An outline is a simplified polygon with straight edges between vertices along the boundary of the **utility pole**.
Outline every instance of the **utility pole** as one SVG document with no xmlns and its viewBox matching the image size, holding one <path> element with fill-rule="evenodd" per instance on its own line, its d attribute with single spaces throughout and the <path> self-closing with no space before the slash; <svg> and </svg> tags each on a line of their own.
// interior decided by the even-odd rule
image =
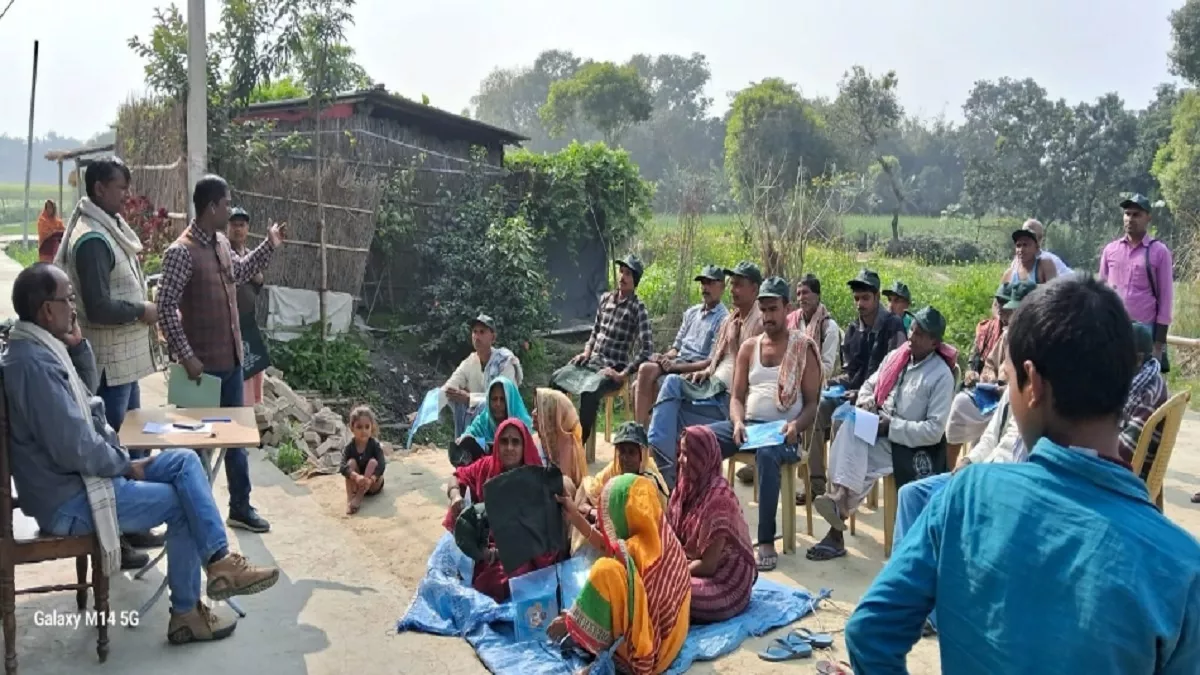
<svg viewBox="0 0 1200 675">
<path fill-rule="evenodd" d="M 39 42 L 35 40 L 33 54 L 33 67 L 29 115 L 27 143 L 27 155 L 24 190 L 24 206 L 22 228 L 22 245 L 27 248 L 29 244 L 30 203 L 30 195 L 32 160 L 32 145 L 34 129 L 34 120 L 39 49 Z"/>
<path fill-rule="evenodd" d="M 188 167 L 188 201 L 187 208 L 192 217 L 196 216 L 190 196 L 196 184 L 207 172 L 207 90 L 205 0 L 188 0 L 187 26 L 188 30 L 187 60 L 188 68 L 188 92 L 186 116 Z"/>
</svg>

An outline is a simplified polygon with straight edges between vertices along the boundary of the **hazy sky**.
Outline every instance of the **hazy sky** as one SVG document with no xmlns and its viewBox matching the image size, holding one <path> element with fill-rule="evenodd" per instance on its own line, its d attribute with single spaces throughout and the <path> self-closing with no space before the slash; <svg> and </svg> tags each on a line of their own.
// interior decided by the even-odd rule
<svg viewBox="0 0 1200 675">
<path fill-rule="evenodd" d="M 564 48 L 589 58 L 624 60 L 634 53 L 705 53 L 714 73 L 709 92 L 721 112 L 727 107 L 728 93 L 768 76 L 779 76 L 796 83 L 809 95 L 832 95 L 843 72 L 856 63 L 876 71 L 895 69 L 900 76 L 900 98 L 910 114 L 959 116 L 962 103 L 975 80 L 1003 77 L 1033 77 L 1054 96 L 1076 101 L 1116 90 L 1130 106 L 1145 106 L 1157 83 L 1168 80 L 1169 12 L 1184 0 L 1009 0 L 1003 4 L 954 0 L 869 0 L 822 2 L 815 0 L 608 0 L 602 3 L 573 0 L 437 0 L 430 2 L 359 0 L 349 38 L 366 70 L 377 81 L 414 98 L 427 93 L 432 104 L 459 113 L 492 67 L 528 64 L 544 48 Z M 154 7 L 167 4 L 161 0 L 17 0 L 0 25 L 0 132 L 23 137 L 26 133 L 33 39 L 41 40 L 35 135 L 49 131 L 85 139 L 113 120 L 118 103 L 145 88 L 142 65 L 127 46 L 128 37 L 148 34 Z M 220 0 L 208 0 L 208 29 L 216 27 Z"/>
</svg>

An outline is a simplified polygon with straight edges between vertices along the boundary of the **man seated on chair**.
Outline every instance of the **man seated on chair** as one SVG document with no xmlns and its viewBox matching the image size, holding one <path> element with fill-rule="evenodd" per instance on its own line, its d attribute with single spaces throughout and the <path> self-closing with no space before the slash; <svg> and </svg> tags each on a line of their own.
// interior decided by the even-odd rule
<svg viewBox="0 0 1200 675">
<path fill-rule="evenodd" d="M 989 401 L 993 402 L 1002 396 L 1006 387 L 1003 377 L 1002 365 L 1006 344 L 1006 328 L 1013 313 L 1023 299 L 1036 286 L 1023 282 L 1015 284 L 1003 284 L 996 292 L 995 300 L 1000 303 L 998 318 L 1000 334 L 987 354 L 972 354 L 968 369 L 963 378 L 963 388 L 956 395 L 953 401 L 946 430 L 948 463 L 956 463 L 963 444 L 978 442 L 996 409 L 985 404 Z"/>
<path fill-rule="evenodd" d="M 810 448 L 810 464 L 814 496 L 824 494 L 826 487 L 826 460 L 824 448 L 825 440 L 834 430 L 832 412 L 844 401 L 854 402 L 858 390 L 877 370 L 888 353 L 901 345 L 908 338 L 902 319 L 889 311 L 880 301 L 881 282 L 877 272 L 863 268 L 856 278 L 847 283 L 853 295 L 857 317 L 846 329 L 842 345 L 843 372 L 839 375 L 828 379 L 827 386 L 842 386 L 846 390 L 841 400 L 821 399 Z M 803 500 L 798 498 L 796 503 L 803 504 Z"/>
<path fill-rule="evenodd" d="M 763 281 L 758 298 L 764 332 L 756 338 L 744 341 L 739 348 L 734 373 L 729 420 L 708 425 L 717 437 L 724 459 L 735 455 L 747 441 L 748 429 L 766 423 L 783 422 L 780 435 L 753 450 L 759 485 L 759 510 L 757 566 L 760 571 L 771 571 L 777 566 L 777 554 L 774 542 L 776 531 L 776 510 L 780 495 L 782 471 L 795 471 L 793 464 L 799 461 L 798 448 L 802 434 L 814 423 L 822 379 L 822 365 L 816 344 L 802 331 L 788 331 L 786 323 L 790 303 L 788 283 L 777 276 Z M 790 493 L 784 507 L 794 509 Z"/>
<path fill-rule="evenodd" d="M 1168 388 L 1161 374 L 1161 365 L 1154 355 L 1153 335 L 1150 327 L 1145 323 L 1133 322 L 1136 357 L 1139 368 L 1132 381 L 1130 391 L 1123 408 L 1120 423 L 1119 449 L 1122 459 L 1131 463 L 1147 421 L 1169 398 Z M 1147 479 L 1157 453 L 1162 431 L 1161 424 L 1153 430 L 1146 456 L 1140 470 L 1135 467 L 1143 481 Z"/>
<path fill-rule="evenodd" d="M 1005 366 L 1013 415 L 1030 454 L 1027 462 L 967 468 L 954 478 L 915 522 L 857 606 L 845 628 L 845 644 L 855 673 L 901 673 L 926 617 L 936 609 L 941 619 L 941 672 L 1008 675 L 1033 672 L 1190 674 L 1200 672 L 1200 542 L 1153 507 L 1144 484 L 1120 457 L 1118 423 L 1136 368 L 1130 318 L 1116 293 L 1092 278 L 1063 278 L 1041 286 L 1025 299 L 1012 320 Z"/>
<path fill-rule="evenodd" d="M 16 278 L 11 296 L 19 321 L 11 331 L 9 347 L 0 360 L 9 409 L 12 472 L 22 510 L 37 521 L 43 534 L 56 536 L 97 535 L 104 554 L 102 574 L 112 574 L 119 566 L 119 532 L 143 532 L 165 523 L 171 608 L 167 639 L 173 644 L 220 639 L 233 633 L 235 621 L 213 615 L 200 598 L 201 567 L 206 570 L 208 598 L 216 600 L 260 592 L 277 583 L 279 569 L 251 566 L 241 554 L 229 552 L 224 526 L 214 501 L 207 473 L 195 451 L 170 450 L 145 459 L 132 460 L 104 419 L 102 403 L 90 393 L 97 373 L 90 347 L 82 338 L 76 315 L 76 295 L 65 271 L 41 262 L 22 271 Z"/>
<path fill-rule="evenodd" d="M 648 311 L 635 292 L 644 272 L 644 265 L 634 254 L 616 262 L 618 269 L 618 288 L 603 295 L 600 300 L 593 328 L 583 351 L 551 376 L 550 387 L 579 397 L 579 417 L 584 442 L 591 438 L 602 397 L 620 390 L 653 353 L 653 336 Z"/>
<path fill-rule="evenodd" d="M 693 306 L 684 311 L 682 323 L 672 346 L 665 354 L 656 354 L 639 367 L 636 383 L 632 391 L 635 408 L 635 419 L 642 425 L 648 424 L 652 408 L 656 399 L 661 378 L 668 374 L 685 374 L 699 371 L 706 367 L 711 354 L 718 328 L 729 312 L 722 302 L 725 286 L 725 276 L 722 268 L 707 264 L 694 280 L 700 284 L 702 303 Z"/>
<path fill-rule="evenodd" d="M 821 284 L 818 278 L 811 274 L 806 274 L 796 286 L 796 303 L 799 307 L 789 314 L 787 322 L 789 330 L 798 330 L 804 332 L 819 346 L 824 373 L 826 378 L 832 377 L 836 368 L 841 335 L 840 328 L 821 300 Z"/>
<path fill-rule="evenodd" d="M 709 424 L 729 418 L 729 398 L 738 350 L 743 341 L 762 333 L 762 322 L 757 299 L 763 278 L 758 266 L 748 261 L 742 261 L 732 269 L 722 270 L 728 279 L 733 310 L 727 313 L 718 330 L 716 340 L 708 358 L 698 364 L 701 369 L 687 375 L 671 374 L 663 378 L 656 402 L 651 413 L 648 435 L 658 465 L 670 488 L 674 489 L 677 474 L 676 463 L 678 442 L 684 429 L 689 426 Z"/>
<path fill-rule="evenodd" d="M 888 311 L 902 320 L 906 333 L 910 330 L 914 315 L 910 310 L 912 303 L 912 295 L 907 285 L 897 279 L 889 290 L 885 290 L 881 293 L 888 301 Z"/>
<path fill-rule="evenodd" d="M 830 491 L 814 499 L 813 508 L 832 525 L 825 537 L 807 552 L 809 560 L 822 561 L 845 556 L 843 532 L 846 528 L 846 520 L 858 507 L 879 478 L 893 473 L 893 453 L 903 447 L 911 450 L 911 470 L 923 477 L 940 462 L 945 467 L 944 431 L 953 396 L 954 376 L 951 369 L 957 357 L 956 349 L 942 342 L 946 326 L 945 319 L 934 307 L 926 307 L 915 313 L 912 333 L 908 342 L 890 353 L 876 373 L 872 375 L 858 392 L 856 408 L 878 415 L 878 430 L 873 444 L 855 434 L 857 419 L 847 419 L 834 436 L 829 453 Z"/>
<path fill-rule="evenodd" d="M 452 407 L 455 427 L 455 438 L 461 437 L 472 420 L 485 406 L 487 395 L 487 385 L 498 377 L 505 377 L 518 386 L 522 383 L 523 373 L 520 361 L 509 349 L 495 346 L 497 333 L 495 320 L 487 314 L 481 314 L 470 322 L 471 340 L 473 351 L 459 365 L 442 387 Z"/>
</svg>

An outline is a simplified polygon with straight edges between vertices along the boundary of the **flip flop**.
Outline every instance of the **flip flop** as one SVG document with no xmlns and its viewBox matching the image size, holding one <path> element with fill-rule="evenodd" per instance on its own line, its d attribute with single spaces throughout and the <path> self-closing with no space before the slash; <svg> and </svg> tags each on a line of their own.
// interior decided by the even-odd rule
<svg viewBox="0 0 1200 675">
<path fill-rule="evenodd" d="M 816 670 L 819 675 L 853 675 L 850 665 L 844 661 L 836 662 L 832 661 L 823 660 L 816 663 Z"/>
<path fill-rule="evenodd" d="M 807 550 L 806 554 L 806 558 L 813 561 L 824 561 L 833 560 L 844 556 L 848 553 L 845 548 L 837 549 L 830 545 L 824 543 L 820 543 Z"/>
<path fill-rule="evenodd" d="M 775 639 L 768 648 L 758 654 L 760 659 L 770 662 L 782 662 L 812 657 L 813 647 L 806 642 L 787 639 Z"/>
<path fill-rule="evenodd" d="M 845 531 L 847 527 L 845 520 L 838 513 L 836 505 L 833 499 L 826 495 L 821 495 L 813 498 L 813 508 L 837 531 Z"/>
<path fill-rule="evenodd" d="M 757 570 L 761 572 L 768 572 L 776 569 L 778 560 L 778 554 L 771 554 L 764 556 L 756 552 Z"/>
<path fill-rule="evenodd" d="M 814 633 L 807 628 L 801 628 L 793 629 L 784 639 L 790 642 L 804 642 L 816 649 L 830 649 L 834 643 L 834 639 L 832 635 L 824 633 Z"/>
</svg>

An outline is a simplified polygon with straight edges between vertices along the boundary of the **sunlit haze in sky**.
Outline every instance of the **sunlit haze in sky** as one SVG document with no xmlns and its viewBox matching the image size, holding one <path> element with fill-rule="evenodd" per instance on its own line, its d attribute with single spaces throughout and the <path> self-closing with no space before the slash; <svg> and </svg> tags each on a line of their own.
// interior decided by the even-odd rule
<svg viewBox="0 0 1200 675">
<path fill-rule="evenodd" d="M 1114 90 L 1132 107 L 1145 107 L 1157 83 L 1173 80 L 1168 69 L 1170 31 L 1167 17 L 1183 0 L 1009 0 L 1000 4 L 954 0 L 738 0 L 608 0 L 602 3 L 573 0 L 439 0 L 432 2 L 358 0 L 348 38 L 371 78 L 414 99 L 426 94 L 434 105 L 456 113 L 468 105 L 480 82 L 495 66 L 528 65 L 542 49 L 565 48 L 584 58 L 625 61 L 634 53 L 704 53 L 713 72 L 708 92 L 718 113 L 726 110 L 730 93 L 764 77 L 777 76 L 798 84 L 806 95 L 832 95 L 843 72 L 856 63 L 873 71 L 896 70 L 900 79 L 900 98 L 910 115 L 961 117 L 961 105 L 975 80 L 1003 77 L 1034 77 L 1053 96 L 1076 102 Z M 34 39 L 41 40 L 35 135 L 53 132 L 83 139 L 107 128 L 122 100 L 145 89 L 142 65 L 126 44 L 130 36 L 148 34 L 154 7 L 168 4 L 162 0 L 18 0 L 0 23 L 0 89 L 5 95 L 0 111 L 0 134 L 25 136 Z M 216 28 L 220 0 L 208 0 L 208 30 Z"/>
</svg>

